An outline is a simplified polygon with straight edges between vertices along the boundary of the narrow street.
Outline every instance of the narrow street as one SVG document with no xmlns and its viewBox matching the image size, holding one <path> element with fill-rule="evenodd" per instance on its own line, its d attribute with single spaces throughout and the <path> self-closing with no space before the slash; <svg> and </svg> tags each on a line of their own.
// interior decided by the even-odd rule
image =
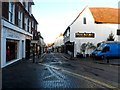
<svg viewBox="0 0 120 90">
<path fill-rule="evenodd" d="M 67 57 L 66 59 L 62 53 L 48 53 L 50 54 L 46 54 L 43 59 L 42 62 L 37 61 L 37 63 L 32 63 L 32 62 L 31 58 L 30 60 L 18 61 L 20 62 L 13 64 L 15 65 L 6 66 L 8 67 L 3 68 L 3 90 L 7 87 L 8 88 L 96 88 L 94 89 L 102 88 L 106 90 L 109 88 L 116 88 L 118 87 L 118 83 L 120 83 L 118 80 L 118 66 L 106 65 L 101 65 L 94 63 L 81 61 L 75 60 L 68 60 Z"/>
<path fill-rule="evenodd" d="M 91 89 L 120 90 L 120 80 L 119 76 L 120 58 L 120 17 L 119 13 L 120 9 L 120 4 L 119 0 L 16 0 L 0 0 L 0 69 L 0 89 L 5 90 L 9 89 L 13 90 L 26 89 L 30 90 L 45 89 L 63 89 Z"/>
</svg>

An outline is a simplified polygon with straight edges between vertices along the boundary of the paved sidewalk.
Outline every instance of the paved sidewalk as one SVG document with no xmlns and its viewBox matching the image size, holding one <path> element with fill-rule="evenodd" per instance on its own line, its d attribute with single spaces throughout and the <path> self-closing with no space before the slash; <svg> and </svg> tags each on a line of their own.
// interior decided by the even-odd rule
<svg viewBox="0 0 120 90">
<path fill-rule="evenodd" d="M 102 64 L 111 65 L 115 65 L 120 66 L 120 59 L 109 59 L 109 63 L 108 64 L 106 59 L 104 60 L 95 60 L 91 58 L 74 58 L 76 57 L 71 58 L 71 56 L 67 54 L 63 53 L 62 53 L 65 58 L 69 60 L 75 60 L 79 61 L 77 60 L 87 61 L 88 62 L 89 61 L 90 62 Z"/>
<path fill-rule="evenodd" d="M 109 63 L 108 64 L 106 59 L 104 60 L 97 60 L 93 62 L 101 64 L 107 64 L 116 65 L 120 66 L 120 59 L 109 59 Z"/>
<path fill-rule="evenodd" d="M 41 74 L 42 75 L 41 73 L 45 72 L 47 70 L 43 70 L 46 69 L 42 66 L 38 64 L 37 64 L 41 59 L 45 57 L 45 53 L 43 54 L 38 58 L 38 56 L 35 56 L 35 61 L 33 64 L 33 59 L 32 57 L 29 59 L 20 60 L 12 64 L 7 66 L 2 69 L 2 84 L 3 90 L 7 90 L 5 89 L 10 90 L 8 89 L 15 90 L 23 90 L 21 89 L 13 89 L 16 88 L 22 88 L 24 89 L 25 87 L 25 90 L 28 88 L 33 88 L 33 89 L 34 90 L 34 88 L 39 88 L 40 88 L 41 78 L 42 78 Z"/>
</svg>

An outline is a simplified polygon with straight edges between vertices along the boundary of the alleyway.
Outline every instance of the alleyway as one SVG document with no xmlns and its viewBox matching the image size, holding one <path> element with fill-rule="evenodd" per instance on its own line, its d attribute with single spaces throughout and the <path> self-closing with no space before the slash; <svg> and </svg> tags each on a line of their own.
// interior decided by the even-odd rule
<svg viewBox="0 0 120 90">
<path fill-rule="evenodd" d="M 96 88 L 94 89 L 102 88 L 107 90 L 109 88 L 114 88 L 118 87 L 118 83 L 120 83 L 118 80 L 118 67 L 120 66 L 115 66 L 101 65 L 94 63 L 87 62 L 89 63 L 87 63 L 83 61 L 71 60 L 66 59 L 63 54 L 59 53 L 55 54 L 56 53 L 48 53 L 50 54 L 46 54 L 41 63 L 41 59 L 36 63 L 32 63 L 32 60 L 33 59 L 20 61 L 4 68 L 3 67 L 3 90 L 4 90 L 4 88 Z"/>
</svg>

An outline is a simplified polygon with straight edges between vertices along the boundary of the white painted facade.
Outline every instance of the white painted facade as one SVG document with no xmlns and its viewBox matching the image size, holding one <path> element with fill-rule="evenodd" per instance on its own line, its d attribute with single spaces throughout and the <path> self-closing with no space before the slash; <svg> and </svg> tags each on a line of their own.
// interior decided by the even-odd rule
<svg viewBox="0 0 120 90">
<path fill-rule="evenodd" d="M 66 41 L 74 42 L 74 57 L 76 57 L 77 52 L 81 52 L 80 50 L 80 46 L 84 43 L 90 42 L 91 44 L 91 41 L 94 45 L 98 45 L 96 44 L 103 41 L 106 41 L 108 37 L 111 32 L 114 34 L 115 41 L 118 41 L 119 40 L 117 35 L 116 35 L 118 27 L 118 24 L 96 24 L 94 23 L 94 19 L 91 12 L 89 8 L 87 7 L 80 15 L 76 20 L 76 21 L 69 26 L 70 28 L 70 33 L 69 30 L 65 29 L 68 30 L 65 32 L 67 32 L 64 36 L 64 43 L 68 42 Z M 87 33 L 94 33 L 95 35 L 95 37 L 93 38 L 86 37 L 82 38 L 81 37 L 77 38 L 75 37 L 75 33 L 78 33 L 76 32 L 82 33 L 86 32 Z M 84 18 L 86 18 L 86 24 L 83 23 Z M 89 55 L 92 51 L 90 49 Z"/>
<path fill-rule="evenodd" d="M 61 34 L 60 36 L 56 38 L 54 44 L 53 49 L 54 47 L 54 52 L 61 52 L 62 51 L 62 47 L 64 44 L 63 39 L 63 35 Z"/>
<path fill-rule="evenodd" d="M 60 37 L 57 37 L 54 43 L 55 47 L 59 47 L 64 44 L 63 40 L 63 36 L 58 36 Z"/>
<path fill-rule="evenodd" d="M 28 32 L 24 31 L 24 30 L 19 28 L 4 20 L 2 20 L 2 24 L 1 35 L 1 67 L 4 67 L 8 65 L 17 61 L 18 60 L 22 60 L 20 59 L 25 58 L 25 39 L 32 39 L 32 34 L 31 34 Z M 6 40 L 9 39 L 17 41 L 17 59 L 15 60 L 9 61 L 11 62 L 6 62 Z"/>
<path fill-rule="evenodd" d="M 1 60 L 1 66 L 2 68 L 15 62 L 22 59 L 23 57 L 24 59 L 26 55 L 25 51 L 26 45 L 25 46 L 26 40 L 27 39 L 31 40 L 33 35 L 29 32 L 31 32 L 31 29 L 28 33 L 27 28 L 28 28 L 26 25 L 25 29 L 26 28 L 25 30 L 21 28 L 22 26 L 22 16 L 23 18 L 22 12 L 20 13 L 19 11 L 18 18 L 21 14 L 20 20 L 21 18 L 21 21 L 18 25 L 20 26 L 16 26 L 14 20 L 15 22 L 14 18 L 15 20 L 15 7 L 13 4 L 13 12 L 12 21 L 10 21 L 10 17 L 9 15 L 9 20 L 6 20 L 3 16 L 2 18 L 0 22 L 1 22 L 1 38 L 0 36 L 1 40 L 1 56 L 0 54 L 1 58 L 0 56 Z M 9 61 L 6 61 L 6 41 L 8 40 L 12 40 L 16 42 L 17 42 L 17 58 Z M 26 21 L 24 22 L 27 22 L 27 18 Z M 30 23 L 29 25 L 31 25 Z"/>
</svg>

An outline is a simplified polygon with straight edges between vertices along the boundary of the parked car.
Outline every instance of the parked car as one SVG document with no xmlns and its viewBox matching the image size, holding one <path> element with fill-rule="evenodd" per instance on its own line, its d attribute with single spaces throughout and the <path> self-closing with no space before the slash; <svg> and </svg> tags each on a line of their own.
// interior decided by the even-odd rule
<svg viewBox="0 0 120 90">
<path fill-rule="evenodd" d="M 116 57 L 120 58 L 120 42 L 110 41 L 105 42 L 101 43 L 99 47 L 97 47 L 97 49 L 92 52 L 92 56 L 95 58 L 99 58 L 104 59 L 110 57 L 108 58 L 112 57 Z"/>
</svg>

